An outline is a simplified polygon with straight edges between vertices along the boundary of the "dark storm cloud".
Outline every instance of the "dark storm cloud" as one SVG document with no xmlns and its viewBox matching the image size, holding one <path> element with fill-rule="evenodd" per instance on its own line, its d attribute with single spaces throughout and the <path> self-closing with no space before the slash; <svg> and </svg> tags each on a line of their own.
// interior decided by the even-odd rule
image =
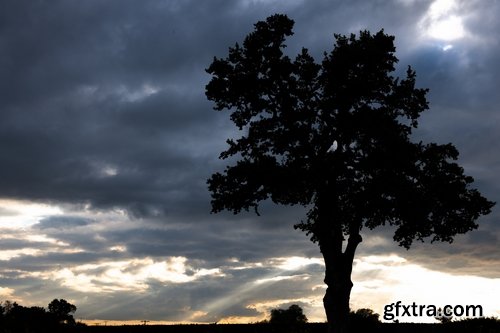
<svg viewBox="0 0 500 333">
<path fill-rule="evenodd" d="M 186 256 L 193 259 L 201 259 L 211 262 L 216 268 L 222 259 L 237 258 L 244 260 L 257 261 L 267 257 L 271 252 L 275 256 L 302 255 L 306 252 L 313 252 L 317 255 L 316 247 L 310 244 L 308 239 L 302 234 L 298 232 L 293 232 L 289 226 L 273 231 L 257 230 L 248 225 L 231 226 L 227 224 L 221 225 L 212 223 L 207 227 L 172 230 L 150 229 L 133 229 L 122 232 L 115 232 L 103 235 L 113 242 L 121 242 L 127 245 L 127 251 L 133 256 Z M 282 237 L 285 233 L 288 237 Z"/>
<path fill-rule="evenodd" d="M 262 19 L 272 10 L 288 9 L 297 22 L 296 35 L 288 42 L 290 51 L 304 45 L 310 47 L 315 55 L 331 48 L 333 32 L 347 33 L 365 28 L 376 30 L 384 27 L 391 33 L 398 32 L 411 15 L 418 17 L 428 8 L 428 3 L 411 1 L 354 1 L 348 7 L 339 2 L 319 1 L 310 6 L 269 4 L 267 8 L 252 2 L 144 2 L 139 6 L 132 1 L 90 2 L 61 1 L 52 3 L 21 4 L 17 2 L 4 2 L 2 44 L 2 77 L 7 77 L 2 86 L 2 124 L 0 128 L 0 145 L 3 152 L 0 169 L 2 175 L 2 194 L 9 197 L 88 203 L 101 208 L 124 207 L 136 216 L 164 215 L 190 205 L 190 212 L 205 211 L 208 197 L 204 181 L 216 167 L 206 168 L 206 161 L 213 161 L 223 147 L 224 137 L 212 134 L 222 130 L 221 116 L 209 111 L 211 107 L 202 94 L 208 77 L 203 73 L 213 55 L 225 54 L 228 46 L 242 39 L 257 19 Z M 438 96 L 461 103 L 461 99 L 451 98 L 451 93 L 471 100 L 468 85 L 460 85 L 475 70 L 461 67 L 457 60 L 460 55 L 445 54 L 435 47 L 424 54 L 413 54 L 416 65 L 426 72 L 422 83 L 430 83 Z M 392 16 L 390 21 L 383 20 L 390 8 Z"/>
<path fill-rule="evenodd" d="M 86 226 L 93 221 L 86 218 L 71 216 L 52 216 L 43 219 L 35 225 L 35 228 L 44 229 L 51 229 L 49 228 L 62 229 L 71 228 L 72 230 L 76 227 Z"/>
<path fill-rule="evenodd" d="M 89 2 L 62 1 L 51 3 L 42 2 L 34 3 L 4 2 L 1 36 L 2 59 L 1 76 L 10 79 L 2 81 L 2 123 L 0 127 L 2 196 L 41 200 L 88 202 L 97 207 L 122 206 L 137 215 L 164 214 L 171 201 L 182 200 L 200 191 L 198 177 L 207 177 L 209 172 L 199 173 L 206 164 L 200 157 L 211 143 L 206 137 L 217 127 L 217 117 L 210 117 L 210 107 L 203 98 L 204 70 L 212 56 L 215 39 L 201 36 L 205 33 L 222 37 L 232 30 L 215 26 L 214 17 L 204 15 L 208 4 L 160 2 L 146 2 L 139 6 L 132 2 Z M 220 15 L 232 7 L 220 6 Z"/>
<path fill-rule="evenodd" d="M 246 219 L 234 220 L 225 220 L 213 215 L 200 220 L 181 223 L 156 222 L 149 225 L 136 222 L 126 226 L 121 222 L 104 220 L 100 221 L 72 216 L 55 216 L 44 219 L 32 227 L 34 233 L 42 231 L 44 235 L 63 244 L 60 248 L 54 248 L 41 255 L 21 255 L 10 260 L 10 266 L 21 269 L 23 264 L 33 268 L 37 265 L 45 267 L 51 263 L 56 267 L 60 264 L 91 262 L 106 259 L 120 259 L 134 257 L 149 257 L 161 259 L 166 257 L 181 256 L 205 262 L 204 267 L 215 268 L 225 264 L 228 259 L 235 258 L 246 261 L 261 261 L 268 257 L 271 252 L 275 257 L 288 256 L 319 256 L 319 251 L 302 232 L 292 230 L 292 224 L 299 221 L 298 210 L 274 210 L 280 214 L 268 214 L 255 220 L 252 214 L 247 214 Z M 38 248 L 37 243 L 24 240 L 15 245 L 13 238 L 4 240 L 6 250 L 11 245 L 17 248 L 28 247 Z M 78 249 L 78 253 L 60 253 L 66 249 Z M 124 246 L 122 253 L 112 249 L 118 246 Z"/>
<path fill-rule="evenodd" d="M 33 248 L 42 249 L 46 248 L 49 244 L 42 242 L 37 242 L 29 241 L 24 239 L 12 238 L 3 238 L 1 239 L 0 240 L 0 251 L 3 250 L 18 250 L 26 248 Z"/>
<path fill-rule="evenodd" d="M 0 132 L 4 159 L 0 170 L 5 177 L 2 186 L 3 195 L 12 197 L 77 202 L 87 201 L 98 207 L 123 206 L 137 215 L 163 214 L 171 208 L 169 202 L 175 201 L 180 189 L 182 205 L 189 205 L 189 197 L 205 191 L 203 181 L 210 173 L 204 168 L 207 155 L 217 156 L 217 149 L 224 140 L 209 142 L 218 119 L 204 100 L 202 87 L 206 81 L 203 71 L 214 54 L 225 52 L 227 46 L 239 41 L 255 20 L 250 16 L 263 16 L 265 11 L 256 5 L 225 2 L 181 2 L 146 2 L 139 6 L 130 1 L 114 2 L 62 2 L 50 3 L 42 2 L 28 5 L 15 2 L 6 2 L 2 44 L 8 52 L 3 52 L 2 76 L 11 79 L 1 88 L 6 97 L 2 99 L 3 125 Z M 329 7 L 327 12 L 336 18 L 344 17 L 341 3 Z M 366 12 L 374 8 L 357 1 L 348 10 Z M 307 9 L 316 13 L 327 3 L 318 1 L 317 8 L 312 6 Z M 322 30 L 330 35 L 326 43 L 332 42 L 330 28 Z M 104 172 L 116 169 L 117 175 L 109 176 Z M 303 23 L 319 19 L 314 14 Z M 231 29 L 237 21 L 239 29 Z M 148 96 L 148 88 L 156 92 Z M 242 9 L 249 10 L 244 16 Z M 334 25 L 344 26 L 340 21 Z M 235 20 L 240 15 L 243 21 Z"/>
<path fill-rule="evenodd" d="M 59 267 L 67 267 L 71 265 L 79 265 L 103 259 L 120 259 L 120 256 L 115 255 L 110 251 L 106 256 L 101 253 L 95 253 L 88 251 L 89 252 L 75 253 L 70 253 L 48 252 L 47 254 L 37 255 L 24 255 L 8 260 L 8 268 L 23 271 L 50 271 Z"/>
</svg>

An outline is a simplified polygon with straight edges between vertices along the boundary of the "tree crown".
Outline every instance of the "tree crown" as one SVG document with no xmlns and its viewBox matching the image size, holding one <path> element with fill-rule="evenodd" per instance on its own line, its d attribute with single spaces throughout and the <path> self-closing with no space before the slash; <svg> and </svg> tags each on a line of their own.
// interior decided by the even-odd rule
<svg viewBox="0 0 500 333">
<path fill-rule="evenodd" d="M 345 235 L 359 232 L 362 227 L 372 228 L 388 223 L 397 227 L 393 238 L 408 249 L 413 241 L 432 236 L 432 241 L 452 241 L 454 235 L 477 228 L 475 221 L 480 215 L 489 213 L 493 204 L 469 187 L 473 181 L 456 162 L 459 153 L 452 144 L 411 142 L 412 129 L 417 128 L 419 114 L 428 109 L 427 90 L 415 88 L 416 72 L 409 66 L 403 79 L 391 76 L 398 60 L 395 55 L 394 38 L 380 31 L 375 34 L 365 31 L 348 36 L 336 35 L 333 50 L 325 54 L 321 63 L 317 63 L 305 48 L 292 60 L 284 52 L 286 38 L 292 35 L 293 21 L 286 16 L 277 14 L 255 24 L 255 30 L 246 37 L 242 46 L 236 44 L 225 59 L 215 58 L 206 71 L 213 76 L 206 88 L 206 97 L 215 103 L 215 110 L 231 110 L 231 119 L 243 134 L 239 139 L 227 139 L 228 149 L 220 154 L 220 158 L 239 157 L 235 165 L 226 167 L 223 173 L 216 173 L 207 181 L 212 197 L 212 212 L 226 209 L 235 213 L 252 208 L 256 211 L 260 202 L 269 199 L 278 204 L 293 205 L 300 204 L 310 208 L 306 220 L 295 226 L 311 235 L 312 241 L 317 241 L 328 227 L 340 225 Z M 328 225 L 323 222 L 325 216 L 329 217 Z"/>
<path fill-rule="evenodd" d="M 293 304 L 287 309 L 272 309 L 270 315 L 270 324 L 283 324 L 288 325 L 301 324 L 305 324 L 308 320 L 302 309 L 299 305 Z"/>
</svg>

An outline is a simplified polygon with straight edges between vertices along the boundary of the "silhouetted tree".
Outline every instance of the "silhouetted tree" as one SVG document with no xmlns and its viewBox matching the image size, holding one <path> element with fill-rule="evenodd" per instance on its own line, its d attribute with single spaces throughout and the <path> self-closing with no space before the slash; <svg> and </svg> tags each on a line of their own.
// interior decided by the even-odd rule
<svg viewBox="0 0 500 333">
<path fill-rule="evenodd" d="M 50 303 L 48 312 L 42 307 L 35 306 L 27 307 L 22 306 L 15 302 L 6 301 L 0 304 L 0 333 L 21 332 L 41 333 L 66 332 L 71 332 L 77 327 L 84 327 L 85 325 L 81 323 L 76 324 L 71 313 L 76 312 L 76 307 L 63 299 L 59 300 L 56 299 Z"/>
<path fill-rule="evenodd" d="M 1 305 L 3 313 L 8 313 L 12 308 L 16 303 L 17 306 L 17 303 L 14 302 L 14 303 L 8 300 L 5 300 Z"/>
<path fill-rule="evenodd" d="M 318 243 L 325 262 L 325 282 L 328 286 L 324 302 L 330 332 L 347 332 L 352 264 L 357 246 L 362 240 L 360 233 L 363 227 L 370 229 L 387 224 L 395 226 L 394 240 L 408 250 L 414 240 L 424 240 L 452 242 L 454 236 L 477 228 L 476 219 L 488 213 L 494 204 L 486 199 L 475 189 L 469 188 L 474 178 L 466 176 L 457 162 L 458 150 L 451 144 L 412 142 L 410 137 L 420 115 L 428 106 L 425 89 L 415 89 L 416 74 L 409 66 L 404 79 L 391 77 L 396 62 L 394 38 L 381 31 L 375 34 L 363 30 L 358 36 L 335 35 L 334 49 L 317 64 L 306 48 L 292 60 L 283 53 L 285 39 L 292 35 L 293 21 L 284 15 L 275 15 L 255 24 L 255 30 L 247 36 L 242 44 L 229 48 L 227 59 L 215 58 L 207 71 L 213 77 L 206 87 L 206 97 L 215 103 L 214 110 L 231 110 L 230 118 L 243 133 L 240 138 L 227 140 L 229 148 L 220 155 L 223 160 L 234 156 L 238 160 L 221 173 L 214 173 L 208 182 L 212 197 L 212 212 L 227 210 L 237 213 L 252 208 L 257 212 L 260 201 L 269 199 L 278 204 L 289 205 L 299 204 L 309 208 L 307 219 L 295 226 L 310 235 L 312 241 Z"/>
<path fill-rule="evenodd" d="M 278 332 L 286 331 L 287 332 L 294 332 L 298 333 L 307 331 L 305 324 L 307 323 L 307 318 L 303 312 L 302 308 L 298 305 L 294 304 L 287 309 L 273 309 L 271 310 L 269 323 L 276 326 Z"/>
<path fill-rule="evenodd" d="M 31 307 L 25 307 L 20 305 L 15 302 L 14 303 L 7 301 L 3 304 L 4 312 L 0 321 L 0 332 L 54 332 L 57 327 L 57 322 L 53 316 L 46 312 L 44 308 L 35 306 Z"/>
<path fill-rule="evenodd" d="M 0 303 L 0 328 L 5 326 L 5 315 L 4 317 L 5 312 L 5 308 L 4 308 L 2 303 Z M 1 332 L 2 332 L 1 328 L 0 331 Z"/>
<path fill-rule="evenodd" d="M 57 321 L 61 323 L 65 323 L 70 325 L 74 325 L 75 321 L 72 315 L 77 309 L 76 306 L 70 303 L 63 299 L 54 299 L 48 306 L 49 313 L 53 314 L 57 320 Z"/>
<path fill-rule="evenodd" d="M 303 312 L 302 308 L 295 304 L 286 309 L 273 309 L 271 310 L 269 323 L 274 324 L 303 324 L 307 323 L 307 318 Z"/>
<path fill-rule="evenodd" d="M 357 322 L 357 323 L 365 326 L 370 325 L 372 325 L 380 323 L 379 317 L 380 315 L 376 313 L 372 310 L 367 308 L 362 308 L 355 311 L 356 312 L 351 311 L 350 314 L 350 322 Z"/>
</svg>

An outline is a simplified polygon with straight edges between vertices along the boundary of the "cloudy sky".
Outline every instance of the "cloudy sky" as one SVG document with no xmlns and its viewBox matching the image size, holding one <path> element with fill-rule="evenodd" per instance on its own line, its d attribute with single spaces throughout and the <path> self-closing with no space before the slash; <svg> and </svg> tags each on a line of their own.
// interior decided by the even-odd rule
<svg viewBox="0 0 500 333">
<path fill-rule="evenodd" d="M 254 23 L 274 13 L 284 13 L 295 20 L 295 35 L 286 42 L 291 56 L 305 45 L 317 59 L 333 46 L 333 33 L 350 33 L 365 29 L 396 35 L 398 72 L 411 64 L 417 72 L 418 86 L 429 88 L 430 109 L 423 117 L 415 139 L 444 143 L 453 142 L 461 153 L 460 162 L 484 195 L 492 201 L 500 201 L 500 42 L 500 0 L 443 0 L 311 1 L 299 0 L 159 0 L 155 1 L 99 0 L 31 1 L 1 0 L 0 13 L 0 300 L 13 300 L 21 304 L 46 306 L 53 298 L 63 298 L 78 306 L 77 319 L 101 322 L 149 320 L 167 322 L 252 322 L 264 319 L 271 308 L 300 304 L 311 321 L 323 321 L 323 268 L 320 251 L 305 235 L 291 228 L 306 214 L 302 209 L 263 205 L 260 214 L 210 214 L 210 198 L 205 179 L 226 165 L 217 159 L 228 138 L 237 134 L 226 113 L 214 112 L 203 91 L 210 78 L 204 71 L 215 56 L 225 56 L 228 48 L 252 31 Z M 456 238 L 454 244 L 417 244 L 408 252 L 393 242 L 390 227 L 365 233 L 355 261 L 351 302 L 353 308 L 369 307 L 382 314 L 384 304 L 395 302 L 444 305 L 482 304 L 486 315 L 500 315 L 500 240 L 499 207 L 482 219 L 478 230 Z M 427 318 L 408 318 L 415 321 L 433 321 Z"/>
</svg>

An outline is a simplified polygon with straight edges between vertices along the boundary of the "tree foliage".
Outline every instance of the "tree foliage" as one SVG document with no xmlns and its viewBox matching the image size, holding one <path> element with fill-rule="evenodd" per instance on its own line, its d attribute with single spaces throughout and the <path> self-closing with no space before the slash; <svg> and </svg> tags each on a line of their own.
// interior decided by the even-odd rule
<svg viewBox="0 0 500 333">
<path fill-rule="evenodd" d="M 454 235 L 477 228 L 475 221 L 479 216 L 488 213 L 493 204 L 482 197 L 476 189 L 469 188 L 474 179 L 466 175 L 457 163 L 458 151 L 452 144 L 411 142 L 411 133 L 418 125 L 418 116 L 427 109 L 426 89 L 415 88 L 416 72 L 409 66 L 404 79 L 391 76 L 398 60 L 395 55 L 394 37 L 386 35 L 383 30 L 375 34 L 363 30 L 358 36 L 335 35 L 336 42 L 331 52 L 318 64 L 305 48 L 293 60 L 284 54 L 285 39 L 292 35 L 293 21 L 284 15 L 275 15 L 255 25 L 255 30 L 246 37 L 242 45 L 231 46 L 227 59 L 216 58 L 206 71 L 213 76 L 206 88 L 207 98 L 214 102 L 216 110 L 231 110 L 230 118 L 244 134 L 240 138 L 227 140 L 229 147 L 219 156 L 223 159 L 238 155 L 239 160 L 221 173 L 215 173 L 208 181 L 212 197 L 212 212 L 227 209 L 235 213 L 252 208 L 257 211 L 260 202 L 267 199 L 279 204 L 292 205 L 299 204 L 310 207 L 307 219 L 296 226 L 312 236 L 313 241 L 319 240 L 324 231 L 319 222 L 323 207 L 328 205 L 335 222 L 340 224 L 345 235 L 358 232 L 363 227 L 373 228 L 388 223 L 397 227 L 393 238 L 408 249 L 414 240 L 452 241 Z M 334 151 L 329 149 L 335 141 L 338 148 Z"/>
<path fill-rule="evenodd" d="M 367 308 L 361 308 L 353 312 L 352 310 L 350 313 L 351 321 L 353 322 L 357 322 L 363 324 L 375 324 L 380 323 L 379 319 L 380 315 L 376 313 L 371 309 Z"/>
<path fill-rule="evenodd" d="M 75 322 L 72 314 L 77 310 L 76 306 L 70 303 L 63 299 L 54 299 L 48 306 L 49 313 L 53 314 L 57 319 L 60 323 L 74 324 Z"/>
</svg>

